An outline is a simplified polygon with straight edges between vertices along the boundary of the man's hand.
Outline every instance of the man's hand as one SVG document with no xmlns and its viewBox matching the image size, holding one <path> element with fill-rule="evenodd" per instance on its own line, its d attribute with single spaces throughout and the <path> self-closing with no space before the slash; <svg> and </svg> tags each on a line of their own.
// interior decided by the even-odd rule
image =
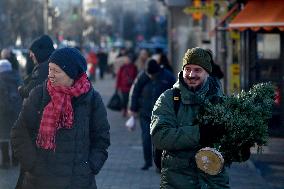
<svg viewBox="0 0 284 189">
<path fill-rule="evenodd" d="M 207 124 L 209 125 L 201 125 L 199 126 L 200 138 L 200 145 L 203 147 L 208 147 L 212 146 L 212 145 L 220 140 L 225 133 L 225 127 L 222 125 L 211 125 Z"/>
<path fill-rule="evenodd" d="M 131 117 L 129 116 L 134 116 L 136 118 L 138 115 L 138 113 L 130 110 L 129 108 L 128 110 L 128 116 Z"/>
</svg>

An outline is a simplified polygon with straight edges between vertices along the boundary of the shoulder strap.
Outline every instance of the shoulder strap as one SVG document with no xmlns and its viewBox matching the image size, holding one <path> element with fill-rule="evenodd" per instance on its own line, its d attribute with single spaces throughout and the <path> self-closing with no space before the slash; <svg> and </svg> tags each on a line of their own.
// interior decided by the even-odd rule
<svg viewBox="0 0 284 189">
<path fill-rule="evenodd" d="M 173 95 L 174 109 L 176 117 L 179 109 L 180 103 L 181 94 L 180 96 L 180 90 L 177 88 L 173 88 Z"/>
</svg>

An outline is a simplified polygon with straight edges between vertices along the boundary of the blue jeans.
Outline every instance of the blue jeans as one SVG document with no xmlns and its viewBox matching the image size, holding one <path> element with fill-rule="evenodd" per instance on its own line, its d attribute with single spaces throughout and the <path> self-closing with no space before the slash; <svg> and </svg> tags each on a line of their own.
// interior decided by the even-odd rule
<svg viewBox="0 0 284 189">
<path fill-rule="evenodd" d="M 142 132 L 142 137 L 143 153 L 144 157 L 145 165 L 150 166 L 152 166 L 152 145 L 150 132 L 150 128 L 151 118 L 149 117 L 141 116 L 140 119 L 140 124 Z"/>
</svg>

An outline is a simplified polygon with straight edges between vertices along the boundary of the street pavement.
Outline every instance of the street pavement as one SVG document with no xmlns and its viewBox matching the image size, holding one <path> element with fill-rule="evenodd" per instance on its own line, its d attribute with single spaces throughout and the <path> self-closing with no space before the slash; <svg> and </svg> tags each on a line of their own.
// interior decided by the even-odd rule
<svg viewBox="0 0 284 189">
<path fill-rule="evenodd" d="M 120 112 L 115 112 L 108 110 L 108 117 L 111 127 L 110 133 L 111 135 L 111 145 L 109 149 L 109 157 L 100 173 L 96 177 L 98 189 L 155 189 L 159 188 L 159 174 L 155 173 L 155 168 L 151 167 L 148 171 L 143 171 L 139 169 L 143 164 L 143 158 L 141 140 L 141 136 L 139 124 L 133 132 L 127 130 L 124 125 L 127 118 L 124 118 Z M 261 166 L 255 166 L 259 164 L 262 165 L 264 154 L 269 161 L 272 156 L 277 158 L 272 158 L 277 167 L 277 161 L 284 161 L 276 155 L 279 151 L 283 152 L 283 146 L 275 145 L 280 142 L 277 140 L 273 140 L 272 144 L 279 150 L 270 150 L 270 146 L 267 147 L 262 155 L 252 155 L 252 158 L 248 161 L 244 163 L 235 163 L 229 168 L 231 188 L 234 189 L 278 189 L 278 186 L 284 188 L 283 179 L 283 169 L 270 169 L 269 171 L 273 173 L 278 172 L 278 180 L 273 180 L 272 184 L 268 182 L 273 178 L 273 174 L 268 177 L 260 171 L 265 171 L 269 169 L 261 169 Z M 104 80 L 98 80 L 94 84 L 94 88 L 99 91 L 106 105 L 114 90 L 115 83 L 111 76 L 107 75 Z M 13 189 L 16 183 L 19 168 L 15 167 L 8 170 L 0 169 L 0 189 Z M 254 160 L 258 163 L 256 165 L 250 160 Z M 272 151 L 276 153 L 269 156 L 267 154 L 271 154 Z M 280 140 L 283 145 L 284 141 Z M 282 148 L 281 150 L 277 148 Z"/>
<path fill-rule="evenodd" d="M 263 152 L 260 154 L 256 154 L 256 149 L 252 149 L 253 155 L 251 156 L 251 160 L 255 166 L 257 171 L 261 172 L 260 173 L 263 177 L 273 189 L 284 189 L 284 138 L 269 138 L 268 145 L 264 147 L 263 148 Z"/>
</svg>

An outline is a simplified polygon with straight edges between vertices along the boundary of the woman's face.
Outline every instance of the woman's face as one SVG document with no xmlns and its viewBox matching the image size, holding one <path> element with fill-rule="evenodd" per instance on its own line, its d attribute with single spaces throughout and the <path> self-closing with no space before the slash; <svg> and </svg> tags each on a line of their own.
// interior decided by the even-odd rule
<svg viewBox="0 0 284 189">
<path fill-rule="evenodd" d="M 69 87 L 73 85 L 74 80 L 69 77 L 59 66 L 53 63 L 49 63 L 49 71 L 48 78 L 54 87 L 55 86 L 62 86 Z"/>
</svg>

